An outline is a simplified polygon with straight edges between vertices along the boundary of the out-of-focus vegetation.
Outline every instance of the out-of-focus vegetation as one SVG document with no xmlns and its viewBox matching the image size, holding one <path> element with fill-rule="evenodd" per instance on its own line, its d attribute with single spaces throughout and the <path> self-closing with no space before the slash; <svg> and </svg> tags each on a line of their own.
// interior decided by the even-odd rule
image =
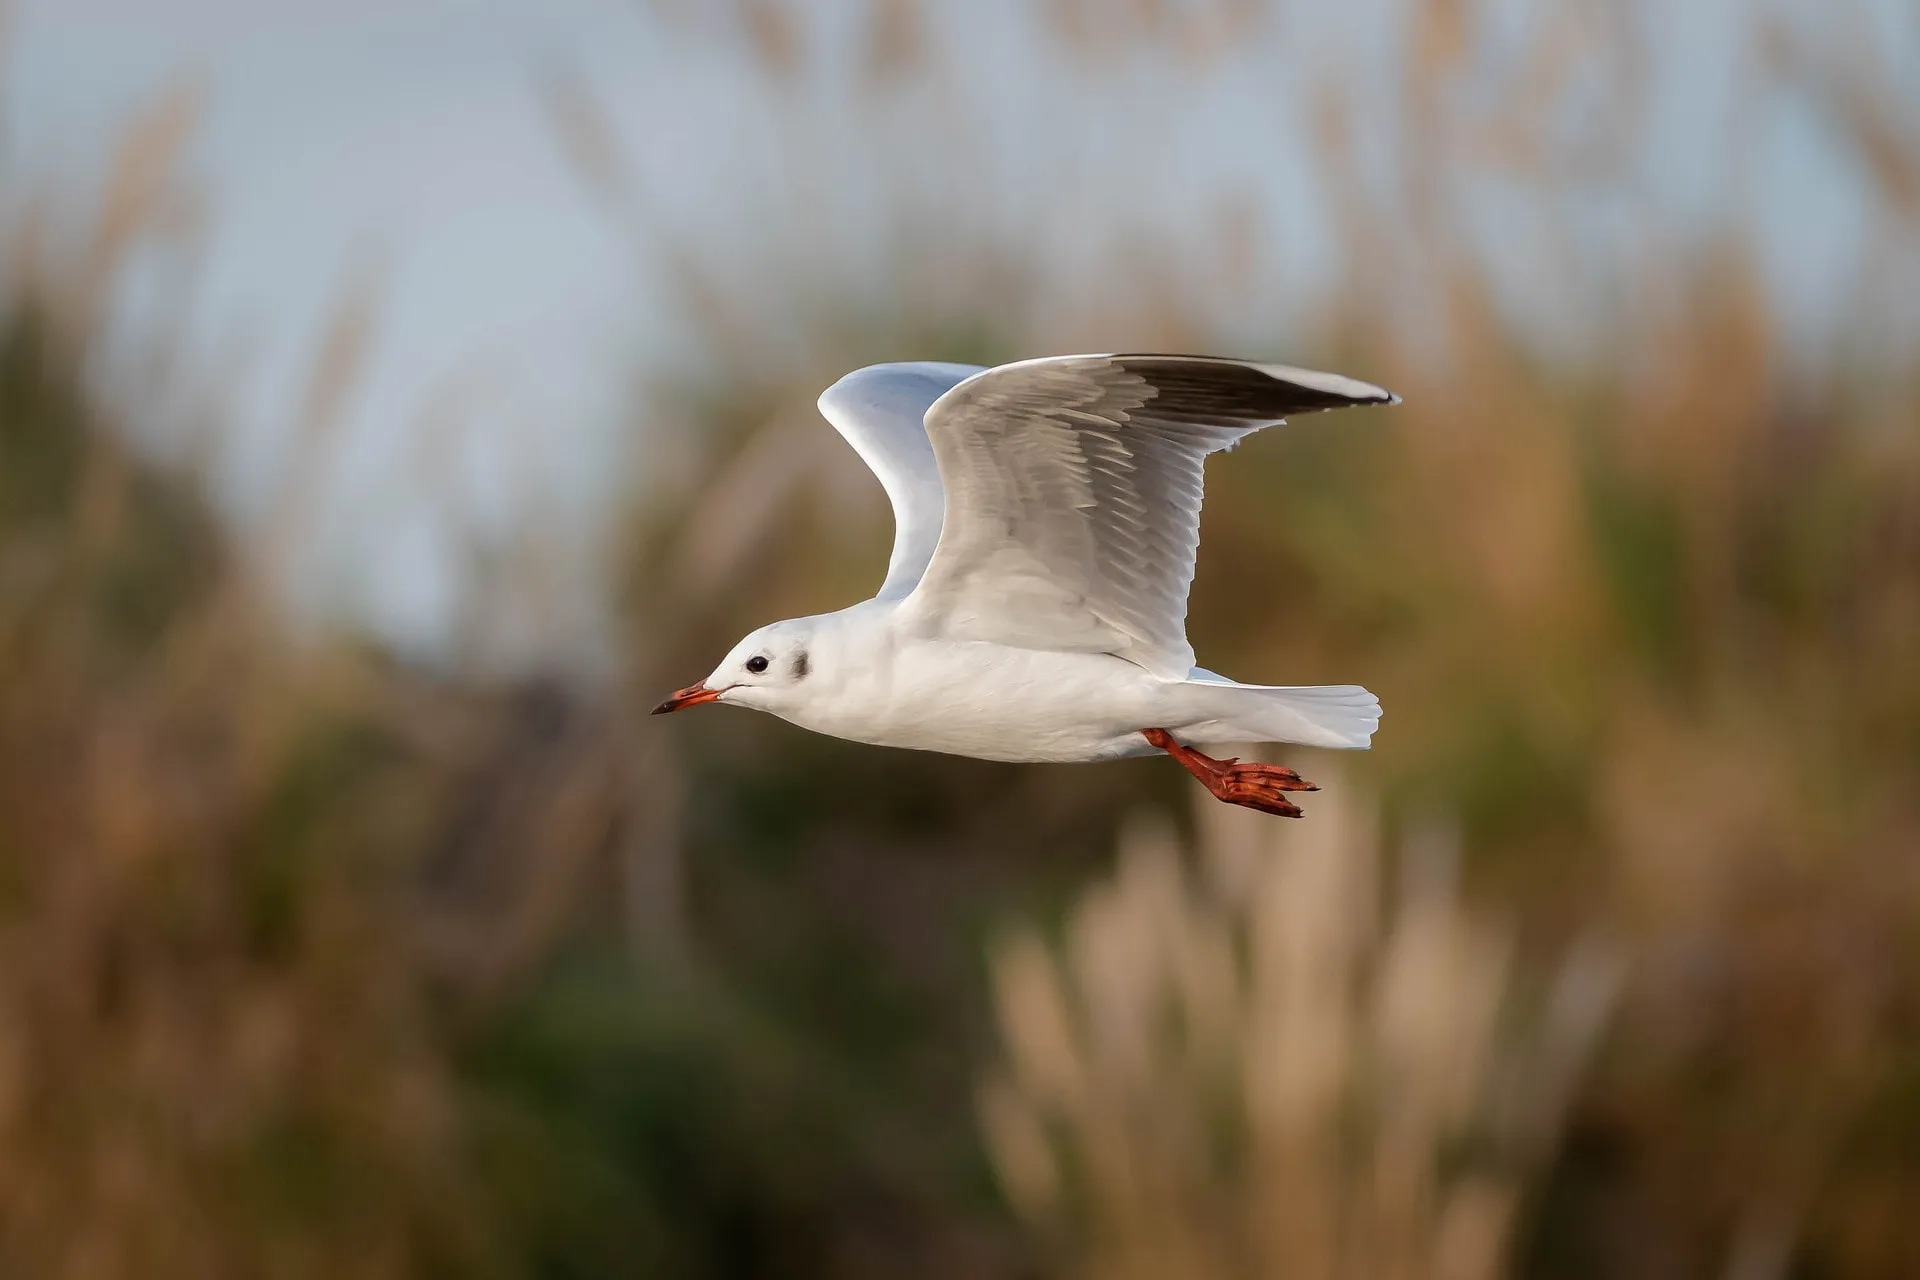
<svg viewBox="0 0 1920 1280">
<path fill-rule="evenodd" d="M 1203 812 L 1189 871 L 1174 835 L 1139 836 L 1107 884 L 1124 819 L 1189 812 L 1191 783 L 1163 762 L 1021 768 L 863 749 L 728 711 L 648 723 L 638 714 L 761 620 L 834 607 L 870 591 L 886 552 L 881 494 L 811 410 L 817 390 L 850 366 L 903 355 L 982 359 L 1081 347 L 1246 348 L 1223 276 L 1260 236 L 1257 203 L 1230 235 L 1131 256 L 1126 297 L 1040 295 L 1020 244 L 929 224 L 881 296 L 825 297 L 799 257 L 792 290 L 738 295 L 695 246 L 668 244 L 700 355 L 644 378 L 645 447 L 617 585 L 628 626 L 615 690 L 407 668 L 366 643 L 289 634 L 262 579 L 297 525 L 247 537 L 221 525 L 188 473 L 134 447 L 143 390 L 102 379 L 100 296 L 134 241 L 173 230 L 165 153 L 178 119 L 134 132 L 90 227 L 12 226 L 0 319 L 0 1273 L 45 1276 L 1217 1275 L 1876 1276 L 1920 1271 L 1920 543 L 1920 364 L 1870 347 L 1796 345 L 1737 239 L 1715 231 L 1639 246 L 1640 276 L 1596 282 L 1575 237 L 1544 262 L 1582 302 L 1572 353 L 1543 343 L 1507 304 L 1468 205 L 1476 182 L 1530 183 L 1548 210 L 1628 181 L 1652 5 L 1544 31 L 1495 75 L 1487 5 L 1412 5 L 1389 191 L 1350 162 L 1358 103 L 1329 87 L 1320 114 L 1325 196 L 1342 214 L 1347 285 L 1274 356 L 1392 385 L 1405 405 L 1278 431 L 1213 469 L 1191 631 L 1210 664 L 1249 679 L 1365 680 L 1388 708 L 1374 753 L 1293 760 L 1329 787 L 1296 825 Z M 1757 27 L 1755 81 L 1794 83 L 1858 159 L 1887 261 L 1912 261 L 1920 164 L 1909 82 L 1819 31 Z M 1134 6 L 1124 18 L 1056 4 L 1046 31 L 1063 66 L 1174 42 L 1199 67 L 1261 20 L 1260 5 Z M 918 7 L 896 2 L 858 32 L 876 104 L 942 56 Z M 361 335 L 348 308 L 289 417 L 316 475 Z M 727 10 L 772 85 L 807 75 L 792 12 L 770 1 Z M 638 200 L 584 88 L 560 86 L 562 136 L 615 201 Z M 1567 108 L 1574 64 L 1605 69 L 1601 104 Z"/>
<path fill-rule="evenodd" d="M 1209 803 L 1199 812 L 1201 877 L 1186 876 L 1165 830 L 1137 827 L 1123 846 L 1117 882 L 1088 892 L 1068 917 L 1059 958 L 1028 932 L 1000 945 L 993 975 L 1010 1068 L 982 1091 L 982 1120 L 1004 1187 L 1023 1215 L 1079 1246 L 1085 1273 L 1111 1277 L 1404 1276 L 1490 1277 L 1504 1274 L 1523 1194 L 1558 1134 L 1562 1109 L 1618 988 L 1618 958 L 1591 939 L 1543 982 L 1542 1009 L 1516 1020 L 1510 931 L 1463 910 L 1454 895 L 1454 849 L 1434 831 L 1411 842 L 1396 892 L 1383 896 L 1377 826 L 1345 785 L 1303 839 Z"/>
</svg>

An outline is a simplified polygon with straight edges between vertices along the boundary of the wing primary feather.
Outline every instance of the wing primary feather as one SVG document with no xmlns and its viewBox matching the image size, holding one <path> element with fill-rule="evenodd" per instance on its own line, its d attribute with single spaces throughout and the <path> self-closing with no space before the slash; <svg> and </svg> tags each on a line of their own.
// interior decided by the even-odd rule
<svg viewBox="0 0 1920 1280">
<path fill-rule="evenodd" d="M 926 430 L 945 491 L 945 515 L 936 551 L 900 610 L 923 633 L 958 639 L 985 639 L 1024 647 L 1112 652 L 1170 678 L 1183 678 L 1193 664 L 1183 622 L 1197 548 L 1204 458 L 1294 414 L 1398 401 L 1381 388 L 1336 374 L 1212 357 L 1123 354 L 1041 358 L 987 369 L 953 385 L 926 409 Z"/>
</svg>

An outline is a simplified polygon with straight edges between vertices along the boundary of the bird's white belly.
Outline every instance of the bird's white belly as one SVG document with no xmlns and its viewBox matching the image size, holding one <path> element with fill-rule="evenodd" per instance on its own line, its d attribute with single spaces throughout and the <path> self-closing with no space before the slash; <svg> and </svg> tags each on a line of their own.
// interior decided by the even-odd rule
<svg viewBox="0 0 1920 1280">
<path fill-rule="evenodd" d="M 866 679 L 845 690 L 845 696 L 788 716 L 794 723 L 815 731 L 876 745 L 936 751 L 984 759 L 1026 762 L 1100 760 L 1152 752 L 1138 731 L 1161 723 L 1168 684 L 1138 666 L 1110 655 L 1023 650 L 982 642 L 906 641 Z"/>
</svg>

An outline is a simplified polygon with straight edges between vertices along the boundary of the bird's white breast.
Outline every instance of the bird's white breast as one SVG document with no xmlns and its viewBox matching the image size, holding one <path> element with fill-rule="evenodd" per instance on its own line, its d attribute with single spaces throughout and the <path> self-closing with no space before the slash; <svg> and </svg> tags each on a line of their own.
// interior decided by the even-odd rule
<svg viewBox="0 0 1920 1280">
<path fill-rule="evenodd" d="M 1155 721 L 1155 693 L 1165 684 L 1138 666 L 1110 655 L 1017 649 L 992 643 L 890 637 L 866 659 L 800 706 L 781 708 L 777 714 L 808 729 L 874 745 L 930 750 L 1002 761 L 1088 761 L 1150 752 L 1138 731 Z"/>
</svg>

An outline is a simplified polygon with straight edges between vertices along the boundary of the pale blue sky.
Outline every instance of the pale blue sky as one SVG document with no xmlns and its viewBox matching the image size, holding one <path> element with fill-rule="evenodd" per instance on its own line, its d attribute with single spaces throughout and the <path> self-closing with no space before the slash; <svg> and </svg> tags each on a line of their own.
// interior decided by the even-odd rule
<svg viewBox="0 0 1920 1280">
<path fill-rule="evenodd" d="M 631 375 L 645 351 L 673 351 L 675 323 L 635 246 L 591 199 L 555 144 L 536 74 L 556 61 L 580 68 L 609 106 L 659 216 L 745 263 L 804 252 L 816 271 L 859 276 L 865 246 L 905 214 L 889 194 L 907 173 L 939 173 L 952 140 L 921 141 L 932 106 L 904 100 L 896 119 L 870 120 L 860 99 L 816 91 L 802 110 L 770 94 L 721 44 L 664 24 L 637 0 L 19 0 L 1 86 L 10 179 L 18 189 L 69 189 L 90 177 L 133 112 L 183 75 L 203 79 L 207 105 L 192 161 L 212 219 L 188 326 L 207 366 L 223 376 L 235 434 L 219 461 L 223 494 L 242 520 L 257 516 L 279 466 L 286 404 L 326 305 L 358 262 L 385 264 L 375 359 L 345 422 L 348 443 L 315 551 L 301 564 L 305 601 L 360 616 L 395 638 L 431 646 L 448 625 L 460 579 L 453 550 L 471 527 L 510 532 L 533 518 L 573 549 L 583 599 L 590 530 L 628 476 Z M 1288 304 L 1325 275 L 1326 215 L 1309 196 L 1309 156 L 1297 126 L 1306 105 L 1273 78 L 1273 65 L 1335 59 L 1391 89 L 1395 0 L 1286 7 L 1286 24 L 1201 77 L 1140 56 L 1094 71 L 1049 67 L 1018 0 L 951 5 L 939 32 L 978 116 L 961 124 L 987 167 L 956 187 L 991 193 L 974 215 L 1015 236 L 1030 233 L 1062 261 L 1097 258 L 1104 239 L 1135 230 L 1177 239 L 1236 186 L 1274 197 L 1281 290 L 1267 311 L 1223 321 L 1223 332 L 1284 332 Z M 1828 326 L 1862 269 L 1858 171 L 1806 112 L 1784 103 L 1742 201 L 1774 284 L 1812 333 Z M 1656 48 L 1655 136 L 1644 184 L 1675 222 L 1725 216 L 1730 176 L 1719 152 L 1740 0 L 1680 4 Z M 781 173 L 797 152 L 820 172 L 820 208 L 801 233 L 787 228 L 793 191 Z M 1882 13 L 1881 49 L 1920 76 L 1914 21 L 1894 0 L 1867 0 Z M 407 466 L 424 432 L 452 418 L 460 444 L 423 479 Z M 1514 235 L 1516 305 L 1551 309 L 1556 299 L 1528 276 Z M 1592 235 L 1630 240 L 1635 228 L 1594 209 Z M 844 6 L 825 6 L 814 37 L 828 49 Z M 1490 193 L 1489 226 L 1502 227 L 1498 200 Z"/>
</svg>

